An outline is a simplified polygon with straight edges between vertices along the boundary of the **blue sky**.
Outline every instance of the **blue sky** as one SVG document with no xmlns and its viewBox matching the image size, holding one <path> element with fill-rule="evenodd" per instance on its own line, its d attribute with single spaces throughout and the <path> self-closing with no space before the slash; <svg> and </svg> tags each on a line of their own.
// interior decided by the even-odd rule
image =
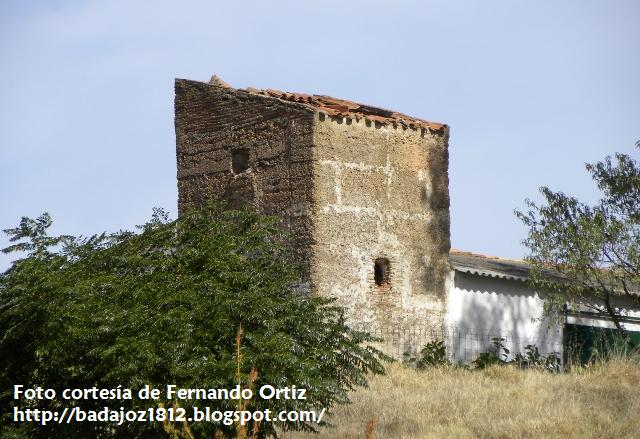
<svg viewBox="0 0 640 439">
<path fill-rule="evenodd" d="M 618 151 L 638 155 L 633 145 L 640 137 L 640 2 L 632 0 L 517 1 L 247 1 L 40 1 L 2 0 L 0 10 L 0 228 L 14 227 L 22 216 L 35 216 L 46 210 L 53 215 L 56 233 L 86 234 L 129 228 L 148 220 L 153 206 L 165 207 L 175 216 L 177 199 L 172 80 L 176 77 L 207 81 L 214 72 L 236 87 L 252 86 L 331 95 L 391 109 L 450 125 L 450 177 L 452 245 L 459 249 L 519 258 L 526 253 L 520 242 L 527 233 L 512 213 L 527 197 L 538 198 L 537 187 L 547 185 L 590 201 L 598 196 L 583 165 Z M 1 255 L 0 269 L 8 268 L 10 257 Z M 0 246 L 8 244 L 3 235 Z"/>
</svg>

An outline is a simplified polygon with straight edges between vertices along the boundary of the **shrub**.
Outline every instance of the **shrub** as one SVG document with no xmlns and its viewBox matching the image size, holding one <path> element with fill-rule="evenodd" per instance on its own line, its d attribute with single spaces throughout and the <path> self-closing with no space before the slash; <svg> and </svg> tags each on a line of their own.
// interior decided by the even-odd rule
<svg viewBox="0 0 640 439">
<path fill-rule="evenodd" d="M 417 368 L 422 369 L 429 367 L 435 367 L 449 365 L 450 363 L 447 356 L 445 346 L 443 340 L 433 340 L 425 345 L 420 352 L 421 355 L 417 362 Z"/>
<path fill-rule="evenodd" d="M 510 353 L 510 350 L 504 346 L 505 338 L 494 337 L 492 340 L 492 348 L 488 351 L 481 353 L 472 363 L 476 369 L 484 369 L 491 365 L 500 364 L 507 364 L 507 360 Z"/>
<path fill-rule="evenodd" d="M 540 354 L 539 349 L 534 345 L 530 344 L 526 346 L 524 353 L 516 353 L 513 359 L 509 360 L 510 350 L 503 344 L 507 339 L 496 337 L 492 338 L 492 349 L 486 352 L 481 353 L 472 363 L 476 369 L 484 369 L 492 365 L 514 365 L 523 368 L 533 368 L 557 373 L 561 371 L 560 359 L 557 353 L 550 353 L 546 355 Z"/>
<path fill-rule="evenodd" d="M 545 370 L 552 372 L 560 372 L 561 366 L 559 355 L 556 353 L 550 353 L 546 355 L 540 354 L 539 349 L 534 345 L 529 344 L 525 348 L 525 353 L 517 353 L 514 358 L 513 362 L 522 368 L 531 368 Z"/>
<path fill-rule="evenodd" d="M 356 386 L 366 385 L 366 373 L 383 373 L 382 353 L 370 346 L 377 339 L 347 326 L 343 310 L 327 299 L 302 297 L 294 288 L 300 273 L 286 244 L 287 237 L 277 225 L 277 219 L 261 217 L 247 211 L 229 211 L 214 203 L 169 222 L 161 210 L 136 234 L 128 232 L 81 237 L 48 237 L 46 232 L 52 221 L 46 214 L 35 220 L 23 218 L 18 228 L 6 230 L 15 244 L 5 251 L 22 250 L 29 254 L 0 276 L 0 389 L 12 389 L 14 384 L 49 387 L 60 391 L 65 388 L 140 388 L 146 384 L 158 389 L 172 383 L 185 388 L 234 388 L 235 384 L 257 388 L 266 383 L 278 387 L 293 385 L 307 389 L 307 400 L 251 399 L 245 408 L 249 410 L 317 410 L 348 402 L 348 392 Z M 60 426 L 11 423 L 13 396 L 7 391 L 0 395 L 5 437 L 22 432 L 28 437 L 90 438 L 95 437 L 205 437 L 252 434 L 256 437 L 276 436 L 276 429 L 315 429 L 309 422 L 252 424 L 244 433 L 235 427 L 208 423 L 130 422 L 116 428 L 106 423 L 73 423 Z M 84 409 L 112 408 L 139 409 L 162 406 L 190 408 L 194 401 L 133 401 L 54 400 L 33 408 L 60 409 L 77 405 Z M 221 400 L 207 403 L 220 410 L 236 410 L 238 402 Z"/>
</svg>

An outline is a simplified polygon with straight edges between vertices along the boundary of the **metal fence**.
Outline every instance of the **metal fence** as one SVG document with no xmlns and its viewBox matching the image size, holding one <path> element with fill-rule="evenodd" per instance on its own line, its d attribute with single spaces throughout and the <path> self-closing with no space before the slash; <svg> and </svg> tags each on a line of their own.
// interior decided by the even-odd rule
<svg viewBox="0 0 640 439">
<path fill-rule="evenodd" d="M 481 353 L 494 350 L 494 339 L 500 339 L 503 346 L 509 350 L 508 360 L 518 353 L 524 353 L 527 345 L 535 345 L 543 355 L 557 353 L 562 359 L 563 346 L 561 333 L 550 333 L 537 337 L 521 337 L 507 331 L 480 331 L 467 328 L 449 327 L 444 328 L 424 327 L 388 327 L 375 329 L 364 329 L 383 340 L 379 345 L 384 352 L 397 359 L 403 359 L 418 358 L 422 348 L 430 342 L 437 340 L 443 341 L 450 360 L 458 362 L 469 363 L 476 359 Z"/>
</svg>

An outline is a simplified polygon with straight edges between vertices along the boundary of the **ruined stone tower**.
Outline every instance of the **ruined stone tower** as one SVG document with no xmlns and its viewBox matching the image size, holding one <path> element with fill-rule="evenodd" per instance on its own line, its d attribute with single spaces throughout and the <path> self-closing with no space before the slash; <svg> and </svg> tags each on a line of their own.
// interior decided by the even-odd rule
<svg viewBox="0 0 640 439">
<path fill-rule="evenodd" d="M 448 126 L 413 118 L 399 113 L 326 96 L 287 93 L 274 90 L 234 89 L 215 77 L 208 83 L 177 79 L 175 83 L 175 124 L 177 144 L 179 207 L 181 211 L 210 197 L 227 198 L 232 204 L 246 202 L 260 213 L 280 215 L 294 236 L 293 249 L 305 266 L 302 285 L 309 293 L 335 297 L 345 307 L 352 325 L 382 334 L 388 329 L 439 327 L 443 322 L 445 294 L 444 289 L 450 243 L 448 177 Z"/>
</svg>

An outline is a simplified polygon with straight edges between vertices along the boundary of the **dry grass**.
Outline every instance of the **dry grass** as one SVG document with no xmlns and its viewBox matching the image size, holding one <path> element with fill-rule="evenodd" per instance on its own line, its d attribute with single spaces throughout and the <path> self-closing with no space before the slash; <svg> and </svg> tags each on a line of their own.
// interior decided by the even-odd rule
<svg viewBox="0 0 640 439">
<path fill-rule="evenodd" d="M 324 429 L 319 435 L 297 433 L 285 435 L 287 439 L 317 438 L 555 438 L 640 438 L 640 368 L 637 363 L 627 360 L 614 360 L 583 371 L 557 375 L 508 367 L 496 367 L 483 371 L 468 371 L 460 369 L 446 368 L 418 371 L 396 364 L 390 365 L 386 376 L 372 378 L 369 389 L 361 389 L 352 395 L 353 404 L 336 408 L 330 420 L 335 426 Z"/>
</svg>

